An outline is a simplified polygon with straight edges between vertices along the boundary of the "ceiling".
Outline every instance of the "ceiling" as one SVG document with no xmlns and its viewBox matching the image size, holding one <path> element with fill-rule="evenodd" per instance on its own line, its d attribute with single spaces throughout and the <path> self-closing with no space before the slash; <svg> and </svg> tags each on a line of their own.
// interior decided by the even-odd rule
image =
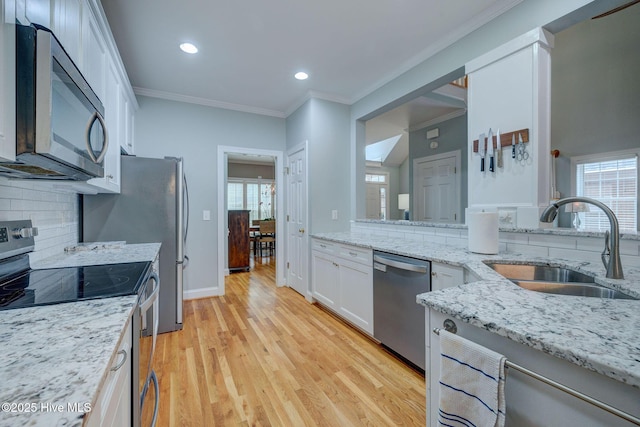
<svg viewBox="0 0 640 427">
<path fill-rule="evenodd" d="M 385 141 L 396 136 L 401 135 L 395 145 L 386 158 L 382 159 L 381 166 L 400 166 L 409 157 L 409 132 L 427 127 L 448 119 L 464 114 L 467 106 L 467 94 L 465 89 L 452 85 L 446 85 L 441 88 L 437 89 L 430 93 L 416 98 L 389 111 L 381 114 L 366 122 L 365 140 L 368 147 L 381 141 Z"/>
<path fill-rule="evenodd" d="M 311 96 L 351 104 L 512 7 L 523 0 L 375 0 L 330 0 L 316 1 L 284 0 L 273 2 L 258 0 L 233 1 L 161 0 L 102 0 L 102 4 L 129 77 L 136 93 L 140 94 L 280 117 L 286 117 Z M 185 40 L 199 46 L 198 54 L 188 56 L 177 48 Z M 295 80 L 292 75 L 301 69 L 311 76 L 305 81 Z"/>
</svg>

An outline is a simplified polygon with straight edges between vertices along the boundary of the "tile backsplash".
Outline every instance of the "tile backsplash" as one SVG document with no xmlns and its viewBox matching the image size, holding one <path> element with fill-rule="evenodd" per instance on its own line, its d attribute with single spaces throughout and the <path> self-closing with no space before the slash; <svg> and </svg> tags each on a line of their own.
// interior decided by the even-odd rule
<svg viewBox="0 0 640 427">
<path fill-rule="evenodd" d="M 605 244 L 602 236 L 583 237 L 579 235 L 555 235 L 553 229 L 547 229 L 542 234 L 522 231 L 499 231 L 499 250 L 500 254 L 511 253 L 518 253 L 533 256 L 539 256 L 593 262 L 597 264 L 601 262 L 601 253 Z M 464 249 L 468 247 L 468 233 L 466 227 L 457 226 L 451 227 L 444 226 L 440 227 L 434 224 L 414 226 L 391 223 L 387 225 L 376 222 L 369 223 L 356 221 L 351 223 L 351 231 L 383 236 L 409 238 L 413 240 L 423 240 L 430 243 L 437 243 L 459 247 Z M 621 239 L 620 244 L 621 258 L 623 266 L 640 267 L 640 238 L 629 238 Z"/>
<path fill-rule="evenodd" d="M 67 246 L 77 244 L 79 236 L 79 196 L 75 192 L 60 190 L 55 184 L 29 180 L 11 180 L 0 177 L 0 220 L 10 220 L 31 219 L 34 226 L 38 228 L 38 234 L 35 238 L 35 250 L 31 257 L 32 262 L 59 253 Z"/>
</svg>

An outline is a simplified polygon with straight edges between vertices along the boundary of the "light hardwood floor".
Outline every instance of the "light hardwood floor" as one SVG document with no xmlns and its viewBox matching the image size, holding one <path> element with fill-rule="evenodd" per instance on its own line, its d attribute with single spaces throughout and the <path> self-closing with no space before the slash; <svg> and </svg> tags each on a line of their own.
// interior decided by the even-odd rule
<svg viewBox="0 0 640 427">
<path fill-rule="evenodd" d="M 361 334 L 306 300 L 290 288 L 276 288 L 274 281 L 274 259 L 263 258 L 264 263 L 257 262 L 252 272 L 233 274 L 226 279 L 226 296 L 187 301 L 184 305 L 184 330 L 159 336 L 154 364 L 160 383 L 160 410 L 157 426 L 340 426 L 425 425 L 425 378 L 399 361 Z"/>
</svg>

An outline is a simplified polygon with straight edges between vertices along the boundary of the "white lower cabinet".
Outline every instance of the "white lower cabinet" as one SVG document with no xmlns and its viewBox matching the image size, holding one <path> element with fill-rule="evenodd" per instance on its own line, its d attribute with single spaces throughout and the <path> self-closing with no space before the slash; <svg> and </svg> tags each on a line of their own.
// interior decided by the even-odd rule
<svg viewBox="0 0 640 427">
<path fill-rule="evenodd" d="M 368 334 L 373 335 L 373 294 L 372 251 L 365 249 L 326 241 L 318 239 L 312 239 L 312 288 L 313 298 Z"/>
<path fill-rule="evenodd" d="M 464 271 L 462 267 L 432 261 L 431 266 L 431 291 L 449 288 L 454 286 L 458 286 L 464 284 Z"/>
<path fill-rule="evenodd" d="M 632 415 L 640 418 L 640 390 L 631 386 L 506 338 L 474 326 L 431 309 L 426 309 L 427 367 L 425 374 L 427 381 L 427 426 L 438 426 L 440 362 L 440 343 L 439 336 L 432 332 L 432 328 L 443 328 L 445 319 L 451 319 L 456 325 L 458 335 L 506 356 L 507 360 Z M 507 368 L 505 388 L 506 402 L 506 426 L 529 427 L 537 426 L 596 427 L 631 427 L 633 424 L 529 376 L 512 368 Z"/>
<path fill-rule="evenodd" d="M 105 427 L 110 427 L 127 426 L 131 424 L 132 406 L 132 326 L 130 321 L 126 331 L 117 351 L 115 359 L 110 367 L 95 404 L 88 416 L 85 426 L 92 427 L 98 426 Z"/>
</svg>

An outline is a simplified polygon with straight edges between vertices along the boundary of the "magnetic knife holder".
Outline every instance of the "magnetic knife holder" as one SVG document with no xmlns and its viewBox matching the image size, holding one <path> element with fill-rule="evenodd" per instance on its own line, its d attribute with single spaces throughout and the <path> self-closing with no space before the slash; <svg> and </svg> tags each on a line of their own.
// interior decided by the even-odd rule
<svg viewBox="0 0 640 427">
<path fill-rule="evenodd" d="M 522 138 L 523 143 L 529 143 L 529 130 L 528 128 L 500 134 L 501 148 L 504 149 L 512 146 L 512 136 L 516 135 L 515 136 L 515 144 L 519 144 L 519 140 L 518 133 Z M 473 140 L 473 152 L 476 153 L 478 152 L 479 140 Z M 493 135 L 493 143 L 494 149 L 497 149 L 497 135 Z M 488 140 L 485 138 L 485 142 Z"/>
</svg>

